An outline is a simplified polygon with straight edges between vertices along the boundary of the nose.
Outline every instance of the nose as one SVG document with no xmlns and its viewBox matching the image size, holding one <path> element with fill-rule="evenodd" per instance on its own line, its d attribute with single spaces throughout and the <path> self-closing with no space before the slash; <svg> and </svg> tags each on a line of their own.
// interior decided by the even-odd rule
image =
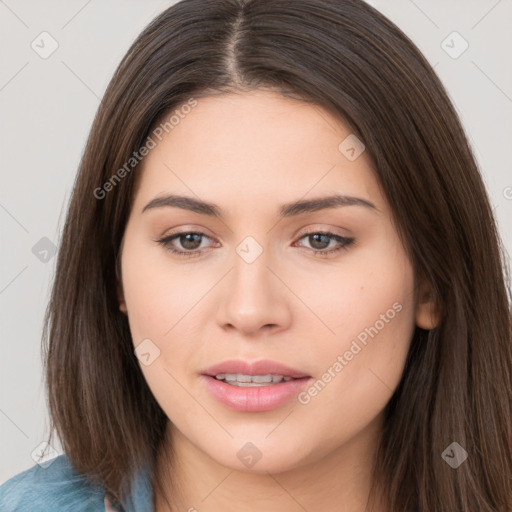
<svg viewBox="0 0 512 512">
<path fill-rule="evenodd" d="M 233 258 L 233 267 L 224 281 L 221 302 L 217 312 L 219 325 L 224 329 L 235 329 L 246 335 L 256 335 L 265 331 L 277 332 L 288 327 L 291 317 L 289 302 L 291 294 L 279 276 L 278 268 L 273 268 L 273 263 L 266 250 L 254 261 L 248 262 L 237 254 Z"/>
</svg>

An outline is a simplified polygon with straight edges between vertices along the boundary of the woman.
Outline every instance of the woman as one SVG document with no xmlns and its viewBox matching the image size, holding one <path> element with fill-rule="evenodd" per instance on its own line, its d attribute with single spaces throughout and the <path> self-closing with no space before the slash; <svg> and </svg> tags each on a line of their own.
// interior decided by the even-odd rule
<svg viewBox="0 0 512 512">
<path fill-rule="evenodd" d="M 65 225 L 44 333 L 49 405 L 53 426 L 65 451 L 46 469 L 35 467 L 10 479 L 1 489 L 2 510 L 107 510 L 206 511 L 229 510 L 430 511 L 512 511 L 512 376 L 511 318 L 499 238 L 481 177 L 452 104 L 430 65 L 406 36 L 373 8 L 358 0 L 214 0 L 184 0 L 164 11 L 138 37 L 116 71 L 99 109 L 81 163 Z"/>
</svg>

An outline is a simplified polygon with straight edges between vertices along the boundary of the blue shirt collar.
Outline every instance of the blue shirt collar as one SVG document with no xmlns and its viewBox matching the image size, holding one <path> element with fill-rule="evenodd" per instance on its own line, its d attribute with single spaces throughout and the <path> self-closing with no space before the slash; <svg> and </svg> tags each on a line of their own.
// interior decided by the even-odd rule
<svg viewBox="0 0 512 512">
<path fill-rule="evenodd" d="M 124 506 L 125 512 L 154 512 L 152 480 L 152 468 L 148 465 L 142 465 L 137 471 L 131 483 L 131 489 Z"/>
</svg>

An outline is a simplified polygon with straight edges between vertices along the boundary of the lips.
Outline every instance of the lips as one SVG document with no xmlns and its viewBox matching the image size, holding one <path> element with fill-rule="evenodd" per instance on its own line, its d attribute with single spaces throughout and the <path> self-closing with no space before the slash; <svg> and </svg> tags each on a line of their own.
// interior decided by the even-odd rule
<svg viewBox="0 0 512 512">
<path fill-rule="evenodd" d="M 308 374 L 274 361 L 264 360 L 249 362 L 241 360 L 229 360 L 210 367 L 202 372 L 201 378 L 205 386 L 218 402 L 229 409 L 240 412 L 261 412 L 270 411 L 288 403 L 302 391 L 312 379 Z M 247 376 L 259 376 L 272 377 L 273 382 L 263 383 L 247 383 Z M 237 378 L 237 384 L 230 379 Z M 276 376 L 283 377 L 275 381 Z"/>
<path fill-rule="evenodd" d="M 289 377 L 295 379 L 310 377 L 308 374 L 275 361 L 267 360 L 262 360 L 251 362 L 240 360 L 228 360 L 205 369 L 201 374 L 214 377 L 220 374 L 229 374 L 258 375 L 279 375 L 283 377 Z"/>
</svg>

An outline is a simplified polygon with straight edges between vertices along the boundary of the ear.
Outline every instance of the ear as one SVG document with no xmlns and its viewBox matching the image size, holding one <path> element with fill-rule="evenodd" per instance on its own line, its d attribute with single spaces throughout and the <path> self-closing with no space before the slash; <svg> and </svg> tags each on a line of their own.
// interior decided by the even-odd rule
<svg viewBox="0 0 512 512">
<path fill-rule="evenodd" d="M 423 329 L 428 330 L 434 329 L 439 324 L 440 316 L 431 285 L 427 281 L 426 279 L 421 279 L 419 284 L 417 293 L 416 312 L 415 318 L 417 326 Z"/>
<path fill-rule="evenodd" d="M 124 298 L 124 296 L 122 288 L 122 284 L 118 282 L 117 289 L 117 295 L 119 304 L 119 308 L 123 313 L 127 314 L 127 310 Z"/>
<path fill-rule="evenodd" d="M 127 310 L 125 302 L 123 289 L 122 284 L 122 279 L 120 269 L 120 252 L 116 260 L 116 272 L 117 292 L 117 296 L 119 304 L 119 309 L 125 314 L 127 314 Z"/>
</svg>

